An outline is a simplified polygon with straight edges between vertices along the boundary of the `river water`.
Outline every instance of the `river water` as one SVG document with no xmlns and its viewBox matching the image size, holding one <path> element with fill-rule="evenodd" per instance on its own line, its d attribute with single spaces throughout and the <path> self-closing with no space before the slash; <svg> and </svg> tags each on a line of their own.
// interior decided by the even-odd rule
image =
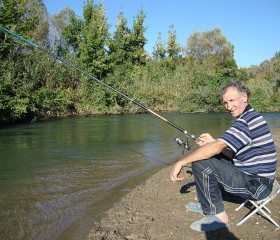
<svg viewBox="0 0 280 240">
<path fill-rule="evenodd" d="M 174 137 L 184 138 L 183 134 L 163 121 L 148 114 L 140 115 L 98 116 L 83 118 L 79 117 L 5 127 L 0 128 L 0 239 L 38 239 L 42 240 L 57 239 L 85 239 L 90 228 L 105 210 L 137 184 L 149 177 L 157 170 L 173 162 L 182 155 L 182 150 L 174 141 Z M 233 120 L 227 113 L 203 114 L 192 114 L 162 113 L 162 116 L 175 123 L 192 134 L 198 135 L 203 132 L 210 132 L 215 138 L 227 128 Z M 280 127 L 280 113 L 265 113 L 264 115 L 271 128 Z M 193 141 L 189 140 L 190 146 L 194 145 Z"/>
</svg>

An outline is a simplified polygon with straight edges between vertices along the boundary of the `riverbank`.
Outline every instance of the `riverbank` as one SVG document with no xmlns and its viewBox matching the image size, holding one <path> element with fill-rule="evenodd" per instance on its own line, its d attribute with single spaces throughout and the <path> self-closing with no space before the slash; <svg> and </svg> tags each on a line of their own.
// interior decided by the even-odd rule
<svg viewBox="0 0 280 240">
<path fill-rule="evenodd" d="M 173 184 L 169 179 L 170 170 L 172 166 L 170 166 L 161 170 L 143 183 L 137 186 L 123 198 L 115 204 L 91 230 L 87 239 L 92 240 L 142 240 L 146 239 L 173 240 L 200 240 L 204 239 L 211 240 L 231 240 L 236 239 L 256 240 L 260 239 L 265 240 L 276 239 L 280 239 L 280 229 L 278 229 L 271 223 L 256 214 L 241 226 L 236 226 L 237 222 L 249 211 L 246 207 L 237 212 L 234 210 L 238 205 L 238 199 L 228 198 L 225 199 L 225 208 L 229 216 L 231 225 L 229 229 L 224 229 L 205 234 L 194 231 L 189 228 L 190 223 L 202 217 L 199 214 L 185 211 L 185 204 L 190 201 L 196 201 L 196 194 L 192 176 L 186 173 L 186 180 L 181 183 L 177 183 Z M 280 197 L 277 197 L 269 206 L 273 213 L 272 216 L 277 222 L 280 222 Z M 278 156 L 279 161 L 280 147 L 280 128 L 272 130 L 273 137 L 276 143 Z M 278 163 L 277 170 L 277 179 L 280 180 L 280 167 Z"/>
</svg>

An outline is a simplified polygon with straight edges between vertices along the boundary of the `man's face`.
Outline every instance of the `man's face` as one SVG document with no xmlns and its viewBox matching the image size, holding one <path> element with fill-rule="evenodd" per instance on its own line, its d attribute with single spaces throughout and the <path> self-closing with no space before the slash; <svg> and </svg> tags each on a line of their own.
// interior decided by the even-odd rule
<svg viewBox="0 0 280 240">
<path fill-rule="evenodd" d="M 248 101 L 247 93 L 239 93 L 235 87 L 229 87 L 223 96 L 223 103 L 226 109 L 232 116 L 236 118 L 240 116 L 241 115 L 248 104 L 247 99 Z"/>
</svg>

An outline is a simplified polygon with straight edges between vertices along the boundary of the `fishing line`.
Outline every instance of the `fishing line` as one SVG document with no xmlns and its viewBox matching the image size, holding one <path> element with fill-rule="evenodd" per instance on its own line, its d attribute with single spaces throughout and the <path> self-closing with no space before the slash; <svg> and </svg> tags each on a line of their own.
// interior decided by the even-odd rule
<svg viewBox="0 0 280 240">
<path fill-rule="evenodd" d="M 104 86 L 116 93 L 132 102 L 143 109 L 147 111 L 153 115 L 180 131 L 186 136 L 190 138 L 195 141 L 199 141 L 199 138 L 172 122 L 160 115 L 138 101 L 134 99 L 120 91 L 116 89 L 87 72 L 76 66 L 69 61 L 58 57 L 54 54 L 50 52 L 46 49 L 25 38 L 10 30 L 0 25 L 0 29 L 1 29 L 7 33 L 20 40 L 27 43 L 32 46 L 42 51 L 48 55 L 59 61 L 63 64 L 74 69 L 88 77 L 94 80 Z M 191 148 L 188 145 L 187 141 L 177 138 L 173 139 L 183 148 L 187 149 Z"/>
</svg>

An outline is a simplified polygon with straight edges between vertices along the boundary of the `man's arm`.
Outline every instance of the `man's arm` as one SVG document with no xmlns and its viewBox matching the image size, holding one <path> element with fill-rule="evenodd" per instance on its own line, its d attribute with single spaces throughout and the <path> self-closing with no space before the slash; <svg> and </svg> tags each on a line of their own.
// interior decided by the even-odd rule
<svg viewBox="0 0 280 240">
<path fill-rule="evenodd" d="M 201 160 L 205 160 L 210 158 L 220 153 L 225 149 L 227 148 L 227 146 L 224 142 L 220 140 L 216 140 L 216 141 L 211 142 L 201 146 L 189 154 L 187 155 L 182 158 L 177 162 L 175 164 L 171 171 L 170 178 L 171 181 L 180 181 L 184 179 L 184 177 L 180 176 L 179 175 L 183 166 L 185 166 L 190 163 Z"/>
<path fill-rule="evenodd" d="M 204 133 L 199 136 L 200 141 L 197 141 L 197 145 L 200 146 L 202 146 L 208 143 L 210 143 L 216 141 L 216 139 L 215 139 L 208 133 Z M 224 154 L 227 158 L 232 160 L 234 156 L 234 152 L 230 149 L 228 148 L 226 148 L 222 150 L 222 154 Z"/>
</svg>

